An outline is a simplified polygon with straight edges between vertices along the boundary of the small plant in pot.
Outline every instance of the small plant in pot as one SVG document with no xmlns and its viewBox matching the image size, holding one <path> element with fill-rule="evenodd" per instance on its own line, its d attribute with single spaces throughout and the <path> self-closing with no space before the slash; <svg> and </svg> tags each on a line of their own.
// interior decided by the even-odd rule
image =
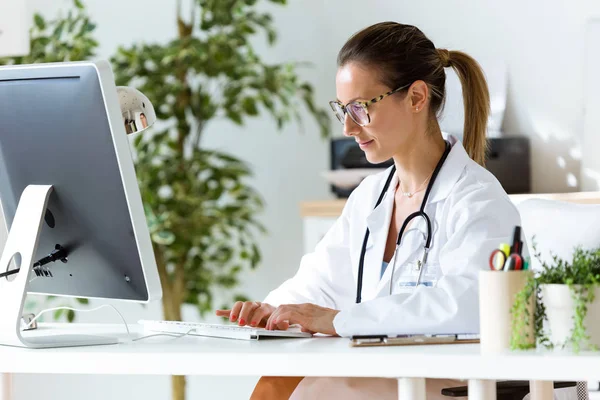
<svg viewBox="0 0 600 400">
<path fill-rule="evenodd" d="M 600 346 L 600 275 L 600 248 L 591 249 L 575 248 L 570 262 L 551 254 L 552 262 L 544 262 L 533 242 L 533 254 L 543 267 L 530 276 L 524 288 L 516 296 L 512 311 L 511 349 L 525 349 L 535 347 L 536 342 L 548 348 L 567 348 L 577 352 L 581 350 L 597 350 Z M 524 331 L 523 326 L 533 323 L 535 340 L 531 341 L 527 336 L 519 333 Z M 526 307 L 531 296 L 535 296 L 535 311 L 532 319 Z"/>
</svg>

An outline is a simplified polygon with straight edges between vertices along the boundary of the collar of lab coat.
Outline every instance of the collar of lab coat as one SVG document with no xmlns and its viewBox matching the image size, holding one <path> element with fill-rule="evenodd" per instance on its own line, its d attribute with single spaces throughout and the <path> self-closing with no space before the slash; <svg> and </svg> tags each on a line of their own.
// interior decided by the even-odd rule
<svg viewBox="0 0 600 400">
<path fill-rule="evenodd" d="M 428 198 L 427 205 L 446 199 L 454 186 L 460 177 L 469 159 L 469 157 L 462 145 L 453 135 L 448 135 L 447 139 L 452 146 L 450 153 L 441 168 L 435 181 Z M 396 172 L 380 204 L 367 216 L 367 226 L 372 234 L 384 227 L 389 228 L 389 222 L 393 208 L 393 202 L 395 189 L 398 184 L 398 177 Z M 376 199 L 383 187 L 391 169 L 391 167 L 386 170 L 379 185 L 379 190 L 376 195 Z M 369 242 L 375 239 L 371 235 Z"/>
<path fill-rule="evenodd" d="M 384 290 L 390 279 L 390 272 L 391 268 L 387 268 L 381 279 L 379 273 L 386 244 L 394 201 L 394 193 L 399 179 L 395 174 L 379 206 L 372 210 L 365 220 L 370 233 L 367 243 L 367 253 L 365 259 L 365 268 L 363 278 L 363 299 L 373 298 Z M 455 137 L 448 135 L 447 140 L 451 143 L 452 148 L 438 174 L 430 193 L 426 208 L 435 203 L 447 198 L 463 172 L 469 158 L 461 143 Z M 425 235 L 426 228 L 422 218 L 418 218 L 411 223 L 406 231 L 396 257 L 400 266 L 416 251 L 420 250 L 423 240 L 419 235 Z M 385 173 L 377 187 L 375 195 L 377 199 L 391 170 L 391 166 Z M 438 223 L 435 218 L 431 221 L 434 234 Z"/>
</svg>

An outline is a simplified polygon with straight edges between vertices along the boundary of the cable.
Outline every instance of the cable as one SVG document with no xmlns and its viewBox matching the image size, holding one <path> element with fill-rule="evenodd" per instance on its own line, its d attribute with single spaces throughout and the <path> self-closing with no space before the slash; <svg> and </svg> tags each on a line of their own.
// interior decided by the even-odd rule
<svg viewBox="0 0 600 400">
<path fill-rule="evenodd" d="M 34 268 L 43 266 L 51 262 L 55 262 L 55 261 L 59 260 L 64 263 L 67 263 L 68 257 L 69 252 L 65 248 L 58 244 L 57 244 L 52 252 L 47 256 L 43 258 L 36 262 L 33 266 Z"/>
<path fill-rule="evenodd" d="M 130 330 L 128 325 L 123 315 L 119 312 L 117 308 L 109 304 L 105 304 L 98 307 L 91 309 L 78 309 L 70 307 L 64 306 L 52 308 L 47 309 L 43 310 L 37 315 L 26 325 L 25 329 L 29 328 L 39 317 L 46 313 L 51 311 L 62 310 L 70 310 L 78 312 L 89 312 L 96 311 L 105 307 L 109 307 L 113 309 L 120 317 L 126 329 L 129 342 L 137 341 L 157 336 L 170 336 L 178 339 L 182 337 L 187 336 L 192 332 L 195 331 L 195 328 L 190 329 L 188 332 L 180 334 L 161 333 L 144 336 L 136 338 L 132 338 Z"/>
<path fill-rule="evenodd" d="M 157 336 L 170 336 L 175 338 L 174 340 L 178 339 L 182 337 L 187 336 L 192 332 L 195 331 L 195 328 L 191 328 L 188 332 L 180 334 L 161 333 L 157 334 L 153 334 L 133 339 L 131 340 L 133 341 L 137 341 Z"/>
<path fill-rule="evenodd" d="M 118 313 L 121 318 L 125 326 L 127 333 L 129 337 L 131 336 L 129 328 L 127 323 L 125 319 L 121 313 L 113 306 L 108 304 L 105 304 L 100 306 L 93 309 L 78 309 L 70 307 L 65 306 L 52 308 L 43 310 L 37 315 L 27 324 L 26 329 L 30 327 L 33 323 L 35 321 L 41 316 L 46 313 L 52 311 L 60 310 L 62 309 L 75 311 L 80 312 L 89 312 L 96 311 L 105 307 L 110 307 Z"/>
<path fill-rule="evenodd" d="M 44 257 L 33 264 L 32 268 L 37 277 L 39 273 L 42 273 L 48 277 L 48 273 L 52 276 L 49 270 L 45 270 L 40 268 L 49 263 L 54 262 L 59 260 L 64 263 L 68 262 L 67 255 L 68 257 L 68 252 L 65 248 L 58 244 L 57 244 L 52 252 L 48 256 Z M 20 271 L 20 267 L 12 270 L 0 274 L 0 278 L 7 277 L 11 275 L 16 274 Z"/>
<path fill-rule="evenodd" d="M 18 269 L 11 270 L 3 273 L 0 273 L 0 278 L 8 277 L 9 276 L 18 273 L 20 270 L 20 268 L 16 268 Z"/>
</svg>

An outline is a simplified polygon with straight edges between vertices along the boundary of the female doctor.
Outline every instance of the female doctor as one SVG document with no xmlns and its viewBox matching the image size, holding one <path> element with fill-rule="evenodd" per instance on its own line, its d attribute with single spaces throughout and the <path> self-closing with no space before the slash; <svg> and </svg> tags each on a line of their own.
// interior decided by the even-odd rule
<svg viewBox="0 0 600 400">
<path fill-rule="evenodd" d="M 238 302 L 229 310 L 218 310 L 217 314 L 243 325 L 264 326 L 268 329 L 287 329 L 290 324 L 299 324 L 304 331 L 343 336 L 377 334 L 478 332 L 478 271 L 487 268 L 489 253 L 500 243 L 509 239 L 515 225 L 520 225 L 519 213 L 495 177 L 483 167 L 486 148 L 486 127 L 489 111 L 489 93 L 483 72 L 474 59 L 462 52 L 439 49 L 416 27 L 392 22 L 374 24 L 353 35 L 339 52 L 336 80 L 337 100 L 330 103 L 347 136 L 355 138 L 370 163 L 381 163 L 393 157 L 394 167 L 366 178 L 350 195 L 341 215 L 313 251 L 303 257 L 296 275 L 271 292 L 263 302 Z M 323 378 L 262 378 L 254 390 L 253 398 L 345 398 L 397 398 L 397 382 L 391 379 Z M 453 67 L 462 82 L 465 117 L 462 143 L 452 136 L 443 137 L 437 118 L 444 102 L 446 67 Z M 460 386 L 460 382 L 427 380 L 428 396 L 440 396 L 441 387 Z"/>
</svg>

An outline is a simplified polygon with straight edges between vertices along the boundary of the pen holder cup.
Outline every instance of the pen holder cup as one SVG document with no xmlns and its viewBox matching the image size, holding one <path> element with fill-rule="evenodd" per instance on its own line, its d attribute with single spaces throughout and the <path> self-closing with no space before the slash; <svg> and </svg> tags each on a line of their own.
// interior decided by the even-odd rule
<svg viewBox="0 0 600 400">
<path fill-rule="evenodd" d="M 513 318 L 511 310 L 515 302 L 515 297 L 526 285 L 528 278 L 533 274 L 531 270 L 514 270 L 512 271 L 480 271 L 479 278 L 479 302 L 480 324 L 480 343 L 482 352 L 491 353 L 498 353 L 510 350 L 510 344 Z M 533 319 L 534 305 L 534 296 L 532 295 L 529 300 L 528 309 L 530 324 L 525 324 L 520 333 L 521 337 L 526 337 L 527 344 L 533 344 L 535 340 Z"/>
</svg>

